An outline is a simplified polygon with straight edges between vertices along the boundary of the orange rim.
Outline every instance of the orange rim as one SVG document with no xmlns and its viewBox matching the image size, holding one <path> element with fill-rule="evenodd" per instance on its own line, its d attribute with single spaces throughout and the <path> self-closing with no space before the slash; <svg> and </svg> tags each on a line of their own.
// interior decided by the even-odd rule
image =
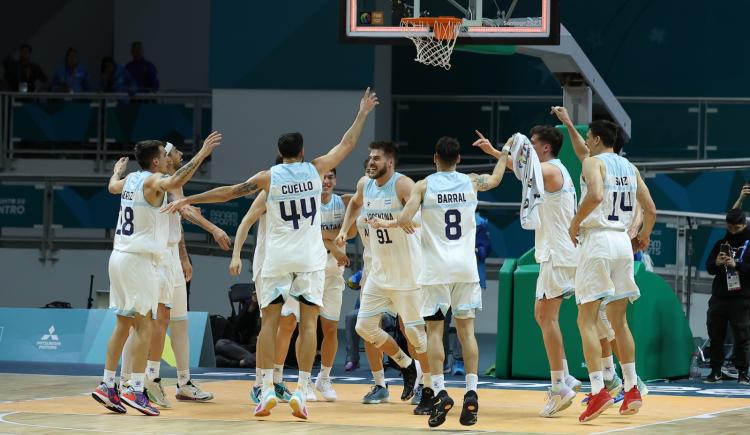
<svg viewBox="0 0 750 435">
<path fill-rule="evenodd" d="M 410 24 L 415 27 L 425 27 L 431 29 L 434 33 L 435 39 L 441 40 L 456 39 L 459 27 L 463 20 L 455 17 L 413 17 L 411 18 L 402 18 L 400 22 Z"/>
</svg>

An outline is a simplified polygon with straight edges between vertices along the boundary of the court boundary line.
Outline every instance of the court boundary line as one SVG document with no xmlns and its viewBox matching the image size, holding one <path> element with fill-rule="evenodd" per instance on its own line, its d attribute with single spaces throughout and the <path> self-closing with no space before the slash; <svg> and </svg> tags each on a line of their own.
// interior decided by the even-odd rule
<svg viewBox="0 0 750 435">
<path fill-rule="evenodd" d="M 750 409 L 750 405 L 742 407 L 712 412 L 669 420 L 644 424 L 630 427 L 616 429 L 612 429 L 604 431 L 592 433 L 588 435 L 600 435 L 620 432 L 641 429 L 648 427 L 656 426 L 666 424 L 670 424 L 682 421 L 698 418 L 705 418 L 719 414 Z"/>
</svg>

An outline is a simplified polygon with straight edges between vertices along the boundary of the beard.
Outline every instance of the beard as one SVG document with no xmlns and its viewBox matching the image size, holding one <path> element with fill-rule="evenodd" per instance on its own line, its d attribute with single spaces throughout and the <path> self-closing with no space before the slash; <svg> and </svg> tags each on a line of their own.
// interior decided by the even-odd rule
<svg viewBox="0 0 750 435">
<path fill-rule="evenodd" d="M 372 179 L 376 179 L 381 177 L 387 172 L 387 168 L 385 166 L 379 169 L 369 169 L 367 175 Z"/>
</svg>

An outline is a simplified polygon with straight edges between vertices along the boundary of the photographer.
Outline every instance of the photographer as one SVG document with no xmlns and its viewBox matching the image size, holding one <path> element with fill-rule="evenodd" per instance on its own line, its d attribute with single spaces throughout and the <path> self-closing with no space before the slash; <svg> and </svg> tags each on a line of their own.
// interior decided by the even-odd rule
<svg viewBox="0 0 750 435">
<path fill-rule="evenodd" d="M 706 268 L 709 274 L 714 275 L 712 286 L 712 293 L 707 314 L 707 324 L 708 334 L 711 341 L 710 356 L 712 371 L 705 381 L 709 383 L 721 381 L 721 370 L 724 360 L 723 354 L 727 323 L 731 325 L 735 339 L 735 366 L 739 373 L 738 382 L 742 384 L 750 384 L 748 376 L 748 367 L 750 331 L 750 252 L 747 252 L 750 241 L 750 231 L 747 226 L 746 216 L 740 209 L 736 208 L 729 211 L 726 216 L 727 234 L 715 244 L 707 260 Z"/>
</svg>

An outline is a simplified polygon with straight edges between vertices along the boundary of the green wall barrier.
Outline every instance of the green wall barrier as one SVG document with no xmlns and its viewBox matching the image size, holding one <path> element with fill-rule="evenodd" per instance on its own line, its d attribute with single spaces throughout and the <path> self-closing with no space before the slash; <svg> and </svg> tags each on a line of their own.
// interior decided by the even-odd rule
<svg viewBox="0 0 750 435">
<path fill-rule="evenodd" d="M 498 299 L 498 307 L 495 376 L 499 378 L 509 378 L 511 373 L 510 357 L 512 348 L 511 343 L 513 294 L 513 273 L 516 267 L 516 259 L 506 259 L 500 269 L 498 289 L 499 294 Z"/>
</svg>

